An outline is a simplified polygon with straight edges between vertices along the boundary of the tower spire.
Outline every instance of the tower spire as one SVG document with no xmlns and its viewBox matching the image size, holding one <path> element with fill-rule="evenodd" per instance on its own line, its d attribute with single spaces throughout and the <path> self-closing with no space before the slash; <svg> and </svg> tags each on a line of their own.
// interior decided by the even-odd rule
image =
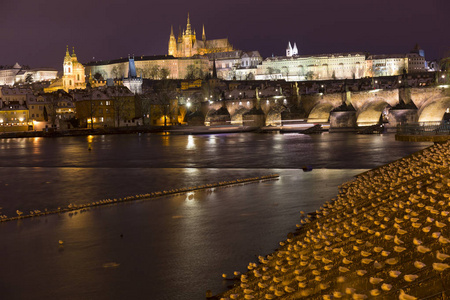
<svg viewBox="0 0 450 300">
<path fill-rule="evenodd" d="M 68 45 L 66 45 L 66 56 L 70 56 Z"/>
<path fill-rule="evenodd" d="M 206 39 L 206 37 L 204 24 L 203 24 L 202 39 L 204 42 Z"/>
<path fill-rule="evenodd" d="M 171 30 L 170 37 L 174 36 L 173 29 L 173 25 L 171 25 Z"/>
<path fill-rule="evenodd" d="M 187 24 L 186 31 L 186 35 L 191 35 L 191 27 L 189 15 L 189 13 L 188 11 Z"/>
</svg>

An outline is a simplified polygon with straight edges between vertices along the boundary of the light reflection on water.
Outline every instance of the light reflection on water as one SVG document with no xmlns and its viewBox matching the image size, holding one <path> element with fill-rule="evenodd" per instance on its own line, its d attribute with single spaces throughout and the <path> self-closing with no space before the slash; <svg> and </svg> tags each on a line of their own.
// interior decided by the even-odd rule
<svg viewBox="0 0 450 300">
<path fill-rule="evenodd" d="M 305 173 L 297 170 L 272 170 L 281 173 L 280 180 L 222 188 L 212 191 L 195 191 L 191 200 L 184 195 L 95 208 L 75 215 L 63 214 L 0 224 L 0 235 L 2 239 L 0 255 L 10 258 L 1 265 L 0 282 L 6 286 L 6 299 L 14 299 L 15 290 L 25 282 L 27 286 L 21 290 L 26 299 L 58 298 L 71 299 L 89 298 L 94 299 L 110 299 L 141 298 L 148 294 L 153 299 L 203 299 L 207 288 L 219 293 L 226 287 L 220 276 L 223 272 L 231 274 L 234 270 L 244 271 L 248 262 L 255 261 L 255 256 L 271 252 L 289 231 L 295 230 L 299 210 L 310 211 L 317 209 L 321 203 L 337 194 L 337 186 L 363 170 L 324 170 Z M 103 268 L 104 263 L 115 262 L 121 265 L 115 268 Z M 55 289 L 41 289 L 49 282 L 54 282 Z M 219 170 L 200 170 L 210 176 Z M 58 239 L 64 240 L 64 247 L 58 247 Z M 256 171 L 252 170 L 234 170 L 243 173 Z"/>
<path fill-rule="evenodd" d="M 0 139 L 0 206 L 5 214 L 14 216 L 16 208 L 25 211 L 64 206 L 157 191 L 256 176 L 277 172 L 281 174 L 280 180 L 218 189 L 213 192 L 199 191 L 186 195 L 95 208 L 83 213 L 55 215 L 0 224 L 0 255 L 2 259 L 0 275 L 1 299 L 203 299 L 207 288 L 216 293 L 226 288 L 227 283 L 221 280 L 221 274 L 244 270 L 249 261 L 256 261 L 255 256 L 270 253 L 298 223 L 298 211 L 312 211 L 337 194 L 337 186 L 363 170 L 378 166 L 424 148 L 428 143 L 412 144 L 396 143 L 393 136 L 320 135 L 308 136 L 299 135 L 220 134 L 212 136 L 132 135 L 77 137 L 50 139 Z M 305 165 L 312 165 L 314 170 L 307 173 L 297 170 Z M 104 263 L 117 262 L 119 267 L 103 268 Z M 58 247 L 58 239 L 64 240 L 64 247 Z"/>
</svg>

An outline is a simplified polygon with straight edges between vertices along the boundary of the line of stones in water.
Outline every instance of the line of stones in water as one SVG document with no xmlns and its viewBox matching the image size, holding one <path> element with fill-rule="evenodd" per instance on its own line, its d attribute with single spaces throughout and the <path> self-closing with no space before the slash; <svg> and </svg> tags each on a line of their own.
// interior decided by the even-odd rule
<svg viewBox="0 0 450 300">
<path fill-rule="evenodd" d="M 45 211 L 35 210 L 26 215 L 18 210 L 16 212 L 19 216 L 11 217 L 7 217 L 6 215 L 0 216 L 0 222 L 3 222 L 31 218 L 48 215 L 69 212 L 94 207 L 112 204 L 134 201 L 141 200 L 148 200 L 165 196 L 170 196 L 187 193 L 195 191 L 210 189 L 243 184 L 261 182 L 269 180 L 274 180 L 279 178 L 279 174 L 269 174 L 269 175 L 247 178 L 238 179 L 229 181 L 224 181 L 192 187 L 181 188 L 177 189 L 159 191 L 150 193 L 140 194 L 116 199 L 105 199 L 95 202 L 77 205 L 78 204 L 70 204 L 66 207 L 62 208 L 59 207 L 54 210 L 49 210 L 45 209 Z"/>
</svg>

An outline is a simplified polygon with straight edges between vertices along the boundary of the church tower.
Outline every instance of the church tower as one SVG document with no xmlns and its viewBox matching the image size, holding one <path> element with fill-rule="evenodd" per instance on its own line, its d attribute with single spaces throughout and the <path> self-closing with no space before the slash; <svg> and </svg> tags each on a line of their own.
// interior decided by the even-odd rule
<svg viewBox="0 0 450 300">
<path fill-rule="evenodd" d="M 63 83 L 63 89 L 67 92 L 73 89 L 86 89 L 85 76 L 85 69 L 83 65 L 78 62 L 75 52 L 74 47 L 73 50 L 72 55 L 70 55 L 67 45 L 66 50 L 66 54 L 64 58 L 63 69 L 63 75 L 62 79 Z"/>
<path fill-rule="evenodd" d="M 193 48 L 194 44 L 196 40 L 195 32 L 194 30 L 194 34 L 192 31 L 189 17 L 189 13 L 188 13 L 186 30 L 184 34 L 183 35 L 183 42 L 182 49 L 184 58 L 185 57 L 190 57 L 194 55 Z"/>
<path fill-rule="evenodd" d="M 66 53 L 64 58 L 63 69 L 63 87 L 65 91 L 68 91 L 72 87 L 74 86 L 73 77 L 73 67 L 72 58 L 69 52 L 68 46 L 66 46 Z"/>
<path fill-rule="evenodd" d="M 176 57 L 177 57 L 177 45 L 175 37 L 173 31 L 173 26 L 171 26 L 171 32 L 169 42 L 169 49 L 168 54 L 173 56 Z"/>
</svg>

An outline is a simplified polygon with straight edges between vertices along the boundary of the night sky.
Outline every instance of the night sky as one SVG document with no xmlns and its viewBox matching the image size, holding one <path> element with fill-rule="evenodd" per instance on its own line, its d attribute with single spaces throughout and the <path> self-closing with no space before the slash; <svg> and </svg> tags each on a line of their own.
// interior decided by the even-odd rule
<svg viewBox="0 0 450 300">
<path fill-rule="evenodd" d="M 299 54 L 313 54 L 362 51 L 378 54 L 408 53 L 417 42 L 424 49 L 427 60 L 437 59 L 450 54 L 450 0 L 377 0 L 280 0 L 276 1 L 260 0 L 197 1 L 113 0 L 3 0 L 1 4 L 0 28 L 0 65 L 12 65 L 16 62 L 34 67 L 52 67 L 61 70 L 66 45 L 74 46 L 79 60 L 83 63 L 93 60 L 105 60 L 125 57 L 129 54 L 142 55 L 154 55 L 167 54 L 168 43 L 171 24 L 177 36 L 179 26 L 186 27 L 186 13 L 190 13 L 192 27 L 197 33 L 197 38 L 201 39 L 202 24 L 205 24 L 207 39 L 227 38 L 236 49 L 261 51 L 261 56 L 284 55 L 288 41 L 297 43 Z"/>
</svg>

